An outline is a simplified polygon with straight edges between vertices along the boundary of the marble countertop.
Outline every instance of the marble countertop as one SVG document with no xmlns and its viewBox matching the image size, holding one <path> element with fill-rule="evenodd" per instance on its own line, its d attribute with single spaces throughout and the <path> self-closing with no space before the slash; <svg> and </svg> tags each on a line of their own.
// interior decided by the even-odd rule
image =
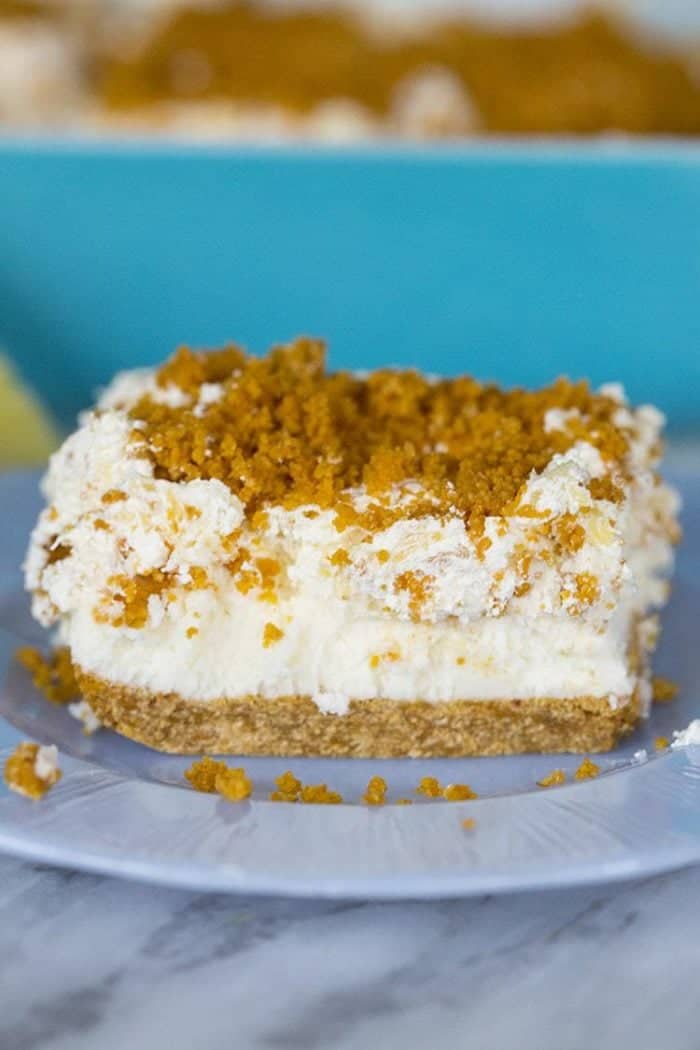
<svg viewBox="0 0 700 1050">
<path fill-rule="evenodd" d="M 369 1050 L 442 1050 L 446 1048 L 542 1050 L 605 1050 L 632 1042 L 636 1050 L 697 1050 L 700 1038 L 696 1030 L 697 966 L 700 956 L 700 868 L 616 886 L 441 902 L 390 904 L 286 901 L 188 893 L 63 871 L 2 857 L 0 861 L 0 1046 L 5 1050 L 195 1050 Z"/>
</svg>

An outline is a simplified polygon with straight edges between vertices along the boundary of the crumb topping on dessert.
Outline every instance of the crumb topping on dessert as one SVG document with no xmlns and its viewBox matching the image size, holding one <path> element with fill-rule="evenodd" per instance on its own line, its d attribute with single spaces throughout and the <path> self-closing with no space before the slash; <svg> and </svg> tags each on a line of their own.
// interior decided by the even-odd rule
<svg viewBox="0 0 700 1050">
<path fill-rule="evenodd" d="M 4 771 L 4 781 L 11 790 L 33 800 L 40 800 L 61 778 L 62 774 L 57 764 L 57 749 L 54 745 L 43 746 L 30 742 L 21 742 L 5 762 Z"/>
<path fill-rule="evenodd" d="M 152 462 L 156 477 L 176 481 L 217 478 L 242 500 L 249 518 L 266 506 L 336 508 L 338 530 L 359 522 L 373 531 L 401 518 L 431 514 L 459 514 L 478 536 L 485 516 L 528 513 L 517 505 L 519 493 L 532 472 L 542 471 L 555 454 L 565 452 L 582 439 L 594 446 L 611 469 L 622 469 L 629 444 L 625 427 L 613 421 L 620 404 L 611 397 L 592 392 L 586 383 L 561 379 L 537 392 L 483 385 L 468 376 L 434 380 L 415 371 L 379 370 L 366 377 L 325 370 L 325 347 L 320 341 L 300 338 L 290 345 L 273 348 L 265 358 L 254 358 L 235 346 L 201 353 L 183 347 L 155 374 L 158 387 L 176 386 L 185 396 L 185 404 L 163 403 L 148 392 L 129 410 L 134 424 L 133 441 Z M 546 429 L 544 419 L 550 409 L 576 410 L 576 417 L 562 429 Z M 349 504 L 343 493 L 362 484 L 372 501 L 363 511 Z M 575 550 L 581 539 L 575 523 L 567 520 L 560 527 L 563 543 Z M 213 382 L 221 387 L 219 399 L 201 404 L 200 387 Z M 416 490 L 397 504 L 394 494 L 410 480 Z M 333 557 L 342 564 L 341 547 Z"/>
<path fill-rule="evenodd" d="M 65 704 L 77 699 L 79 692 L 74 673 L 69 649 L 64 646 L 54 648 L 47 657 L 36 647 L 26 646 L 18 649 L 16 655 L 17 661 L 31 673 L 33 683 L 44 695 L 48 700 L 54 703 Z"/>
</svg>

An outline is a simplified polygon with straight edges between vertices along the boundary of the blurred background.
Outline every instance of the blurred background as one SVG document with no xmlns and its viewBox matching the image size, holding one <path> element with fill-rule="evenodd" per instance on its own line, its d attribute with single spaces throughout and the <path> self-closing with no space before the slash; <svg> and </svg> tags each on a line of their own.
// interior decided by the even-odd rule
<svg viewBox="0 0 700 1050">
<path fill-rule="evenodd" d="M 0 350 L 0 466 L 39 462 L 115 368 L 153 362 L 185 340 L 202 346 L 237 338 L 256 350 L 305 330 L 331 338 L 331 363 L 355 368 L 393 362 L 525 383 L 543 382 L 560 372 L 626 381 L 634 397 L 659 401 L 679 431 L 695 427 L 698 392 L 700 195 L 700 4 L 695 0 L 602 0 L 595 5 L 567 0 L 42 0 L 0 0 Z"/>
</svg>

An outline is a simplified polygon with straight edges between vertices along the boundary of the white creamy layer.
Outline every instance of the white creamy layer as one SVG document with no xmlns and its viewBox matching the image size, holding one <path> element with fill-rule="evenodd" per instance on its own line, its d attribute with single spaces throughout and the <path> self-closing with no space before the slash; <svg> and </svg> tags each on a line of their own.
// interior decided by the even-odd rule
<svg viewBox="0 0 700 1050">
<path fill-rule="evenodd" d="M 86 414 L 80 427 L 53 457 L 43 485 L 48 504 L 33 534 L 25 568 L 35 615 L 44 625 L 58 624 L 60 637 L 83 669 L 111 681 L 203 701 L 254 694 L 269 698 L 300 694 L 312 696 L 322 711 L 342 713 L 350 698 L 446 700 L 591 696 L 625 699 L 640 683 L 630 672 L 628 651 L 635 624 L 665 601 L 672 558 L 671 536 L 678 497 L 653 477 L 651 466 L 663 417 L 652 409 L 619 407 L 632 431 L 635 479 L 621 505 L 591 498 L 587 484 L 604 470 L 598 451 L 582 441 L 530 479 L 521 501 L 542 516 L 486 519 L 485 535 L 491 546 L 476 548 L 460 518 L 403 520 L 370 537 L 357 525 L 338 532 L 334 511 L 270 509 L 265 530 L 250 533 L 239 499 L 217 480 L 176 483 L 155 479 L 149 461 L 138 456 L 125 409 L 154 384 L 150 372 L 118 377 L 102 398 L 100 414 Z M 164 573 L 168 585 L 148 600 L 148 622 L 140 629 L 114 625 L 124 607 L 115 599 L 116 579 L 154 573 Z M 274 581 L 276 604 L 263 599 L 264 586 L 241 593 L 228 567 L 242 546 L 251 552 L 243 567 L 255 573 L 256 558 L 274 559 L 280 570 Z M 534 527 L 569 512 L 586 530 L 581 549 L 552 557 L 551 542 Z M 410 589 L 397 585 L 408 578 L 427 582 L 417 623 Z M 576 590 L 581 576 L 597 581 L 595 599 L 582 601 Z M 650 620 L 639 639 L 652 649 L 654 630 Z M 214 385 L 200 393 L 201 405 L 219 396 Z M 59 548 L 70 555 L 48 563 L 46 551 Z M 349 494 L 360 507 L 369 498 L 359 489 Z M 566 420 L 548 413 L 548 426 L 566 426 Z M 104 502 L 108 491 L 124 493 L 127 498 Z M 533 555 L 524 573 L 522 552 Z M 283 634 L 270 640 L 269 624 Z"/>
</svg>

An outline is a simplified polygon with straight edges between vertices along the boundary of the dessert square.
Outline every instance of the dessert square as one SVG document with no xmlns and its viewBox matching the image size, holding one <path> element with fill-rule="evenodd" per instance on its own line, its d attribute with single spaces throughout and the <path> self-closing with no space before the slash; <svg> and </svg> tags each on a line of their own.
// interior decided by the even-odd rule
<svg viewBox="0 0 700 1050">
<path fill-rule="evenodd" d="M 43 484 L 47 504 L 33 533 L 25 568 L 35 616 L 69 647 L 82 696 L 103 724 L 153 747 L 170 752 L 390 757 L 506 754 L 527 751 L 599 751 L 609 749 L 647 713 L 651 700 L 650 665 L 678 533 L 676 493 L 657 474 L 663 416 L 649 405 L 631 409 L 617 383 L 596 390 L 561 378 L 541 391 L 503 390 L 466 376 L 441 379 L 412 370 L 383 369 L 367 374 L 326 371 L 324 344 L 302 338 L 257 359 L 235 346 L 201 353 L 183 347 L 159 369 L 120 373 L 53 458 Z"/>
</svg>

